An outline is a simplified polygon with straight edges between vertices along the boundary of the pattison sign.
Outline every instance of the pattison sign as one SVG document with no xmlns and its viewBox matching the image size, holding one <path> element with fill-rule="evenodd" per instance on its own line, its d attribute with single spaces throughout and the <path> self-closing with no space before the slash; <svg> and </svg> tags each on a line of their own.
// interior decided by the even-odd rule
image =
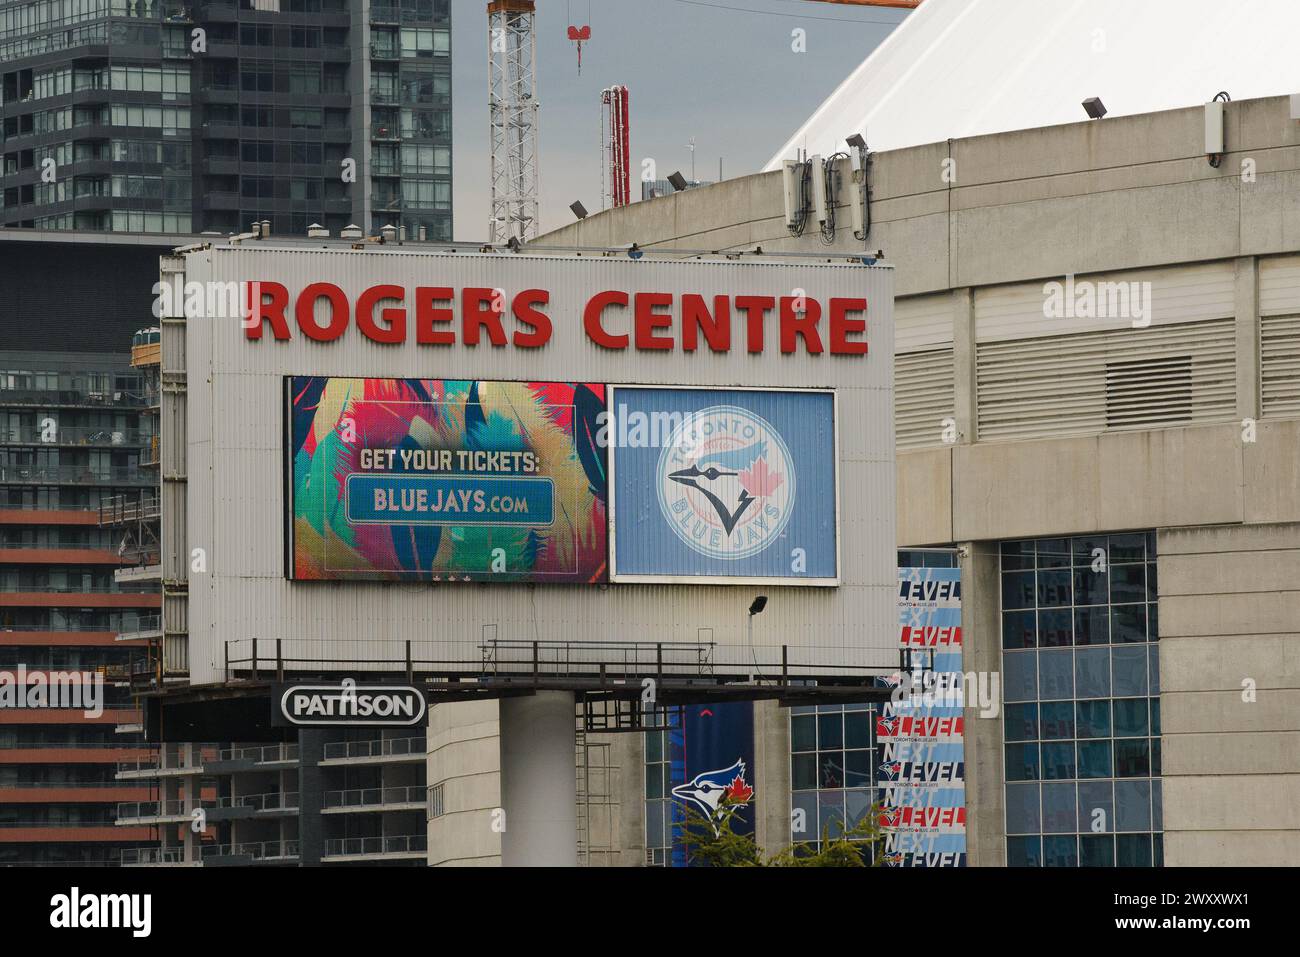
<svg viewBox="0 0 1300 957">
<path fill-rule="evenodd" d="M 360 686 L 349 681 L 341 684 L 280 686 L 276 694 L 275 724 L 298 726 L 412 726 L 420 724 L 425 716 L 426 702 L 422 690 L 411 686 Z"/>
<path fill-rule="evenodd" d="M 353 325 L 361 336 L 377 344 L 399 345 L 414 340 L 418 345 L 541 349 L 552 339 L 551 292 L 540 288 L 525 289 L 509 297 L 499 288 L 372 285 L 353 298 L 333 282 L 312 282 L 293 295 L 281 282 L 248 282 L 244 331 L 247 341 L 288 341 L 298 335 L 317 342 L 335 342 Z M 647 352 L 744 351 L 865 356 L 867 352 L 867 299 L 847 297 L 816 298 L 804 295 L 703 295 L 605 289 L 588 298 L 577 316 L 589 341 L 611 351 L 634 350 Z"/>
</svg>

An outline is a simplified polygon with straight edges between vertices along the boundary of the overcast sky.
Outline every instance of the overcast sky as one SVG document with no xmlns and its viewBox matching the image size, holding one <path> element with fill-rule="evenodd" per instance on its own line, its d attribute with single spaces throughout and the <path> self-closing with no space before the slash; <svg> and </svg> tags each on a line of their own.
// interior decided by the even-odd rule
<svg viewBox="0 0 1300 957">
<path fill-rule="evenodd" d="M 634 200 L 640 199 L 639 172 L 643 157 L 654 158 L 660 179 L 677 169 L 691 177 L 690 137 L 696 137 L 696 177 L 716 181 L 721 158 L 725 179 L 756 172 L 837 85 L 903 20 L 907 11 L 795 0 L 537 0 L 542 231 L 573 221 L 568 205 L 578 199 L 591 211 L 600 209 L 600 91 L 616 83 L 629 86 Z M 486 240 L 490 198 L 488 189 L 487 28 L 485 0 L 453 0 L 454 178 L 455 239 L 469 241 Z M 593 38 L 584 44 L 580 77 L 574 44 L 567 39 L 568 23 L 591 25 Z M 807 53 L 792 52 L 792 30 L 805 30 Z"/>
</svg>

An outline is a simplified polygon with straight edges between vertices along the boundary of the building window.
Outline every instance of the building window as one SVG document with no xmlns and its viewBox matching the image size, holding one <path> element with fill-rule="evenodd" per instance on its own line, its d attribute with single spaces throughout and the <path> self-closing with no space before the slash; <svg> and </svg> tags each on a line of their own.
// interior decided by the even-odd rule
<svg viewBox="0 0 1300 957">
<path fill-rule="evenodd" d="M 672 784 L 669 737 L 669 729 L 679 725 L 679 713 L 677 709 L 669 709 L 666 713 L 656 710 L 646 718 L 653 723 L 655 729 L 645 732 L 645 835 L 646 863 L 650 866 L 670 867 L 674 824 L 671 792 Z"/>
<path fill-rule="evenodd" d="M 443 816 L 445 812 L 444 783 L 438 783 L 429 788 L 430 817 L 435 818 Z"/>
<path fill-rule="evenodd" d="M 817 848 L 824 839 L 836 840 L 846 830 L 853 830 L 867 818 L 875 801 L 876 769 L 880 763 L 875 736 L 876 709 L 866 703 L 794 707 L 790 715 L 791 765 L 791 842 Z"/>
<path fill-rule="evenodd" d="M 1156 549 L 1154 532 L 1006 542 L 1000 547 L 1007 863 L 1012 866 L 1161 866 L 1163 862 Z"/>
</svg>

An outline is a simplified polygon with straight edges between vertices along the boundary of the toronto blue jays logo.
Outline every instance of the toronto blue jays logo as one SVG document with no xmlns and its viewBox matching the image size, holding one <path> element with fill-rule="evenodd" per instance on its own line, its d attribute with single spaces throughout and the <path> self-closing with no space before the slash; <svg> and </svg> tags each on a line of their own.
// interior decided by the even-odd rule
<svg viewBox="0 0 1300 957">
<path fill-rule="evenodd" d="M 727 806 L 748 804 L 755 790 L 745 781 L 746 766 L 743 759 L 738 759 L 729 768 L 698 773 L 691 781 L 673 788 L 671 794 L 676 798 L 692 806 L 708 818 L 716 834 Z"/>
<path fill-rule="evenodd" d="M 682 541 L 696 551 L 715 559 L 740 560 L 763 550 L 783 532 L 795 500 L 795 476 L 791 456 L 781 436 L 767 421 L 749 411 L 731 406 L 715 406 L 687 416 L 671 436 L 660 457 L 657 472 L 659 502 L 664 516 Z"/>
<path fill-rule="evenodd" d="M 897 781 L 903 769 L 902 762 L 895 761 L 884 763 L 878 766 L 878 770 L 880 779 L 886 781 Z"/>
</svg>

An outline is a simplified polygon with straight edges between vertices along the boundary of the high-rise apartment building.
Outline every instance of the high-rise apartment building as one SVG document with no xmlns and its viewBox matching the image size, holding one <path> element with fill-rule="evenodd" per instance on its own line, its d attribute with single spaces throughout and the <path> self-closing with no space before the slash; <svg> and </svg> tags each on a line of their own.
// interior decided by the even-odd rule
<svg viewBox="0 0 1300 957">
<path fill-rule="evenodd" d="M 148 758 L 137 710 L 126 685 L 132 666 L 146 656 L 145 632 L 157 626 L 161 598 L 156 585 L 118 576 L 119 567 L 148 562 L 147 557 L 125 554 L 118 532 L 100 526 L 101 507 L 153 493 L 157 475 L 146 467 L 155 449 L 155 417 L 146 413 L 158 397 L 129 361 L 130 326 L 146 322 L 159 247 L 136 244 L 101 246 L 42 241 L 39 233 L 8 233 L 0 239 L 0 405 L 0 670 L 9 686 L 0 715 L 0 864 L 115 864 L 123 852 L 157 840 L 151 828 L 117 825 L 118 802 L 146 800 L 152 792 L 144 782 L 116 780 L 117 765 Z M 66 702 L 32 696 L 32 690 L 63 675 L 103 685 L 99 708 L 65 707 Z M 16 706 L 15 686 L 28 706 Z"/>
<path fill-rule="evenodd" d="M 314 223 L 336 232 L 351 223 L 375 233 L 384 225 L 405 226 L 411 238 L 451 239 L 451 103 L 450 0 L 0 0 L 0 226 L 123 232 L 237 232 L 268 219 L 275 231 L 302 234 Z"/>
</svg>

